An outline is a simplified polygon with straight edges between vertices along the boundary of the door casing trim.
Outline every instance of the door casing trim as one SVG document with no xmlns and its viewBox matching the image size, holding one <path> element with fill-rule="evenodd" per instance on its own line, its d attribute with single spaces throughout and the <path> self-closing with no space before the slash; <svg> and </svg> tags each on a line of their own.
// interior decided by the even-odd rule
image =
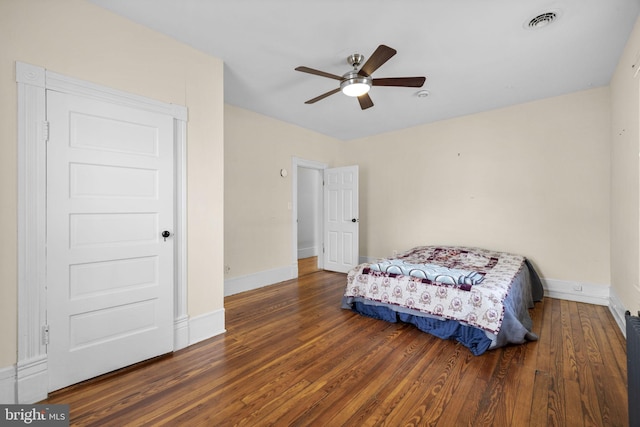
<svg viewBox="0 0 640 427">
<path fill-rule="evenodd" d="M 18 194 L 17 221 L 18 349 L 16 373 L 16 403 L 32 403 L 45 399 L 48 393 L 47 351 L 43 330 L 46 324 L 46 144 L 48 132 L 46 113 L 46 90 L 52 90 L 97 99 L 131 107 L 171 115 L 174 122 L 174 231 L 174 263 L 174 351 L 189 345 L 189 320 L 187 310 L 187 302 L 186 169 L 186 125 L 188 117 L 187 107 L 165 103 L 59 74 L 40 67 L 16 61 L 16 75 L 18 104 L 17 127 Z"/>
</svg>

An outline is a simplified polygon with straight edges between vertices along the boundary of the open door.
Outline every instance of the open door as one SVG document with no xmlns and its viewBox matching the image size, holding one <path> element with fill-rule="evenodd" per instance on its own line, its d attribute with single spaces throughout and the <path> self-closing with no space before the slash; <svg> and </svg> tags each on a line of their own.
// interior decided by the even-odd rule
<svg viewBox="0 0 640 427">
<path fill-rule="evenodd" d="M 359 219 L 358 196 L 358 165 L 324 169 L 324 269 L 334 271 L 346 273 L 352 268 L 359 264 Z"/>
</svg>

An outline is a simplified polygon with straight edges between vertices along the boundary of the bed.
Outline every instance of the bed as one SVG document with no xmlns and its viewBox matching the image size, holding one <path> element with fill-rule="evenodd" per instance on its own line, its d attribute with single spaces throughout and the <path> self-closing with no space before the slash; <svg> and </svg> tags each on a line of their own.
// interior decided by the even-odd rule
<svg viewBox="0 0 640 427">
<path fill-rule="evenodd" d="M 532 332 L 532 322 L 529 312 L 535 302 L 543 299 L 543 288 L 538 274 L 526 258 L 515 254 L 458 246 L 419 246 L 391 258 L 381 259 L 371 263 L 360 264 L 348 273 L 346 289 L 342 299 L 342 308 L 352 310 L 362 315 L 392 322 L 403 322 L 415 325 L 418 329 L 444 339 L 455 339 L 468 348 L 475 355 L 510 344 L 517 344 L 537 340 L 537 335 Z"/>
</svg>

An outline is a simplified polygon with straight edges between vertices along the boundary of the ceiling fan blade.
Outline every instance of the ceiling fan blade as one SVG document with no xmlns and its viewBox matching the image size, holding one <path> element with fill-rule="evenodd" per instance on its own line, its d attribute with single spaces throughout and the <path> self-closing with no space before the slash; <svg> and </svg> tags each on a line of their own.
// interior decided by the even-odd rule
<svg viewBox="0 0 640 427">
<path fill-rule="evenodd" d="M 343 80 L 343 77 L 333 74 L 329 73 L 303 66 L 300 66 L 295 68 L 296 71 L 304 72 L 307 73 L 320 76 L 334 79 L 339 80 Z"/>
<path fill-rule="evenodd" d="M 360 104 L 362 110 L 369 108 L 374 106 L 373 102 L 370 97 L 368 93 L 358 97 L 358 100 Z"/>
<path fill-rule="evenodd" d="M 337 89 L 332 90 L 321 95 L 315 98 L 309 100 L 304 103 L 306 104 L 312 104 L 325 98 L 338 92 L 340 92 L 341 89 L 339 88 L 335 88 Z"/>
<path fill-rule="evenodd" d="M 373 79 L 373 86 L 388 86 L 411 87 L 422 87 L 427 77 L 400 77 L 398 78 L 383 78 Z"/>
<path fill-rule="evenodd" d="M 371 56 L 365 63 L 357 74 L 365 76 L 370 76 L 373 72 L 386 62 L 398 52 L 396 50 L 385 45 L 379 45 L 378 47 Z"/>
</svg>

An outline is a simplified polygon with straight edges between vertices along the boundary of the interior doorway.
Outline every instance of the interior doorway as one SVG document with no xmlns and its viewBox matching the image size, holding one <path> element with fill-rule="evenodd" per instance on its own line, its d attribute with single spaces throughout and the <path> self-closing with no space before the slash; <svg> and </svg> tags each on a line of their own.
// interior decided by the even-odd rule
<svg viewBox="0 0 640 427">
<path fill-rule="evenodd" d="M 323 163 L 294 157 L 292 161 L 292 185 L 293 189 L 292 200 L 292 215 L 293 219 L 292 240 L 292 262 L 297 273 L 296 277 L 313 269 L 323 269 L 323 235 L 322 231 L 323 211 L 323 193 L 322 188 L 323 172 L 329 166 Z M 307 260 L 299 264 L 299 260 Z"/>
<path fill-rule="evenodd" d="M 318 256 L 321 252 L 322 222 L 322 214 L 321 210 L 322 196 L 322 171 L 315 169 L 303 167 L 298 167 L 298 214 L 297 218 L 298 236 L 298 275 L 300 276 L 318 270 L 317 263 Z"/>
</svg>

